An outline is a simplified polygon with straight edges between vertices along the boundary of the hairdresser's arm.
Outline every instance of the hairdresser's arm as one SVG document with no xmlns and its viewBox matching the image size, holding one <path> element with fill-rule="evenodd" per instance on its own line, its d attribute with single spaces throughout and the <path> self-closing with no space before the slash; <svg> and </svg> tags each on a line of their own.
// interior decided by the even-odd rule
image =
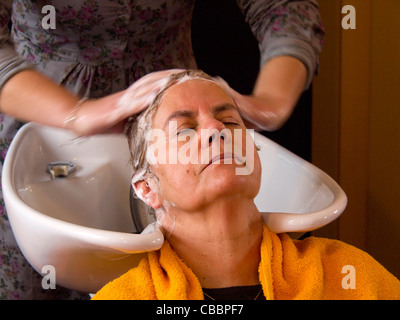
<svg viewBox="0 0 400 320">
<path fill-rule="evenodd" d="M 64 122 L 74 105 L 76 105 L 79 99 L 41 74 L 33 70 L 24 70 L 15 75 L 7 81 L 0 92 L 0 110 L 4 113 L 25 122 L 32 121 L 47 125 L 58 127 L 62 127 Z"/>
<path fill-rule="evenodd" d="M 292 112 L 302 91 L 309 87 L 318 68 L 318 56 L 321 50 L 325 34 L 316 0 L 300 0 L 296 1 L 284 0 L 236 0 L 255 36 L 259 43 L 260 51 L 260 62 L 261 70 L 252 97 L 245 97 L 255 105 L 251 110 L 243 110 L 251 112 L 252 121 L 257 123 L 259 128 L 269 130 L 277 129 L 285 122 Z M 258 116 L 254 114 L 255 110 L 261 112 Z M 242 115 L 246 118 L 246 114 Z"/>
<path fill-rule="evenodd" d="M 88 135 L 102 132 L 112 127 L 123 119 L 109 117 L 114 112 L 117 101 L 123 92 L 118 93 L 96 100 L 89 100 L 83 103 L 75 115 L 77 119 L 66 124 L 65 120 L 73 114 L 73 110 L 80 99 L 65 89 L 39 73 L 33 70 L 25 70 L 18 73 L 8 80 L 0 91 L 0 111 L 22 121 L 28 122 L 31 121 L 46 125 L 57 127 L 66 127 L 79 135 Z"/>
<path fill-rule="evenodd" d="M 60 86 L 33 70 L 25 70 L 18 73 L 8 80 L 0 91 L 0 111 L 24 121 L 32 121 L 51 126 L 68 128 L 79 135 L 90 135 L 105 132 L 122 132 L 125 120 L 129 117 L 147 108 L 156 95 L 165 85 L 170 75 L 182 70 L 176 69 L 171 69 L 148 74 L 137 81 L 127 89 L 98 99 L 89 99 L 79 105 L 79 99 Z"/>
<path fill-rule="evenodd" d="M 33 65 L 18 56 L 15 51 L 10 36 L 10 31 L 9 27 L 11 19 L 11 10 L 12 0 L 8 0 L 0 2 L 0 112 L 7 114 L 13 117 L 26 122 L 33 121 L 43 124 L 58 127 L 65 127 L 64 120 L 69 116 L 79 100 L 79 98 L 73 95 L 63 88 L 41 74 L 35 71 Z M 109 97 L 106 99 L 101 99 L 95 103 L 91 101 L 86 102 L 82 107 L 81 114 L 93 113 L 93 105 L 97 105 L 99 112 L 95 118 L 85 117 L 86 123 L 79 122 L 69 123 L 69 129 L 70 129 L 81 135 L 91 134 L 105 130 L 104 125 L 99 121 L 98 116 L 102 109 L 110 109 L 110 105 L 116 97 Z"/>
<path fill-rule="evenodd" d="M 287 56 L 276 57 L 268 61 L 261 70 L 258 76 L 252 95 L 245 96 L 252 108 L 247 109 L 245 117 L 249 122 L 249 127 L 260 128 L 270 131 L 278 129 L 284 124 L 291 115 L 296 105 L 299 98 L 303 91 L 307 81 L 307 70 L 302 62 L 295 58 Z"/>
</svg>

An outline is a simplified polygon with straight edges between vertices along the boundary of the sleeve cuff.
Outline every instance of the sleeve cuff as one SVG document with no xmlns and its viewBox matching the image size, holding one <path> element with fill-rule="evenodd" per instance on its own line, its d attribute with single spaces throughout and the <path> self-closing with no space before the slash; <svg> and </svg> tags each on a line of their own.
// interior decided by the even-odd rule
<svg viewBox="0 0 400 320">
<path fill-rule="evenodd" d="M 34 65 L 21 58 L 16 55 L 14 50 L 10 47 L 5 47 L 0 50 L 0 91 L 4 87 L 5 83 L 13 76 L 18 73 L 24 70 L 30 69 L 34 69 Z"/>
<path fill-rule="evenodd" d="M 313 48 L 303 41 L 298 39 L 285 37 L 286 38 L 279 38 L 273 40 L 269 37 L 265 43 L 260 44 L 261 57 L 260 58 L 260 66 L 262 67 L 269 60 L 275 57 L 280 56 L 291 56 L 298 59 L 303 63 L 307 70 L 307 80 L 304 89 L 305 90 L 309 88 L 313 80 L 314 76 L 318 70 L 318 57 Z"/>
</svg>

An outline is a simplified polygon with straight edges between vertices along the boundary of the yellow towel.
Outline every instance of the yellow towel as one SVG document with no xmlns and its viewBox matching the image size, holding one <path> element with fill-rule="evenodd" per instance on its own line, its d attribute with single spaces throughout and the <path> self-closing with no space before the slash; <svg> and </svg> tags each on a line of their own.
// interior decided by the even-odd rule
<svg viewBox="0 0 400 320">
<path fill-rule="evenodd" d="M 354 247 L 339 241 L 311 237 L 301 241 L 293 240 L 286 234 L 274 234 L 264 226 L 259 275 L 266 299 L 400 299 L 400 281 L 389 272 L 368 254 Z M 200 282 L 195 275 L 176 254 L 167 240 L 159 251 L 151 252 L 142 260 L 138 266 L 105 286 L 92 299 L 115 299 L 178 300 L 200 300 L 204 298 Z"/>
</svg>

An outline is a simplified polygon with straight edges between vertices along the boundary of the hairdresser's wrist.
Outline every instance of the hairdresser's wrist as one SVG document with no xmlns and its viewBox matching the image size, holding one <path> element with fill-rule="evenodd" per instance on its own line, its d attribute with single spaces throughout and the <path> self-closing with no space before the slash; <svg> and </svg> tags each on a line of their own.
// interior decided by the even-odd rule
<svg viewBox="0 0 400 320">
<path fill-rule="evenodd" d="M 71 107 L 64 119 L 63 126 L 67 129 L 73 131 L 76 135 L 83 136 L 87 136 L 107 132 L 123 132 L 123 123 L 127 115 L 120 110 L 117 105 L 120 98 L 124 91 L 123 91 L 97 99 L 88 99 L 84 98 L 76 101 L 76 103 Z"/>
<path fill-rule="evenodd" d="M 71 109 L 71 110 L 65 118 L 63 122 L 63 126 L 66 130 L 67 129 L 74 131 L 74 124 L 76 120 L 79 116 L 78 114 L 83 105 L 88 99 L 89 98 L 85 97 L 76 102 L 76 103 Z"/>
<path fill-rule="evenodd" d="M 4 85 L 0 93 L 0 108 L 1 112 L 24 122 L 36 122 L 45 125 L 56 127 L 63 127 L 63 122 L 79 99 L 64 88 L 38 72 L 34 70 L 24 70 L 11 77 Z"/>
<path fill-rule="evenodd" d="M 275 130 L 280 128 L 288 119 L 291 115 L 304 88 L 307 78 L 307 71 L 303 63 L 296 58 L 285 56 L 280 56 L 272 59 L 267 62 L 260 71 L 251 96 L 246 97 L 253 106 L 256 113 L 251 116 L 264 130 Z"/>
<path fill-rule="evenodd" d="M 248 103 L 251 107 L 246 110 L 242 115 L 244 119 L 246 126 L 253 129 L 259 130 L 274 131 L 278 129 L 283 126 L 288 119 L 292 113 L 295 105 L 279 99 L 273 99 L 270 97 L 259 97 L 252 95 L 247 95 L 243 97 Z"/>
</svg>

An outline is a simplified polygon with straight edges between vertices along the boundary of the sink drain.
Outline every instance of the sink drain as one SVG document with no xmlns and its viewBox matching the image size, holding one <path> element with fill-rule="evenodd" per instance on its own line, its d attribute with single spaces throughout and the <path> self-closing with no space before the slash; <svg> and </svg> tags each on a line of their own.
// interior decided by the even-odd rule
<svg viewBox="0 0 400 320">
<path fill-rule="evenodd" d="M 76 166 L 73 162 L 67 161 L 54 161 L 56 162 L 52 162 L 48 163 L 47 168 L 47 172 L 50 176 L 52 180 L 56 179 L 57 178 L 66 178 L 76 170 Z"/>
</svg>

